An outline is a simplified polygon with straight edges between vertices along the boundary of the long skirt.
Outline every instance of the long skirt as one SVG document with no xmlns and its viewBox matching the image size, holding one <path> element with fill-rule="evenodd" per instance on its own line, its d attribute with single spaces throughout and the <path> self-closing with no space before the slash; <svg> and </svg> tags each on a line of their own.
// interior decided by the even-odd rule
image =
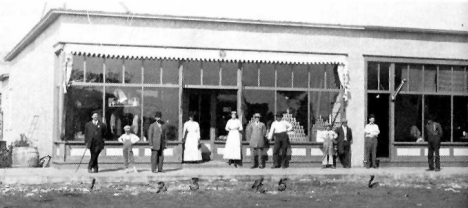
<svg viewBox="0 0 468 208">
<path fill-rule="evenodd" d="M 183 160 L 186 161 L 200 161 L 202 160 L 202 156 L 201 149 L 198 148 L 200 139 L 196 137 L 193 137 L 187 136 L 185 143 L 184 157 Z"/>
<path fill-rule="evenodd" d="M 225 159 L 236 160 L 241 160 L 241 146 L 240 135 L 239 131 L 235 130 L 230 130 L 232 131 L 229 131 L 224 150 L 224 154 L 223 158 Z"/>
</svg>

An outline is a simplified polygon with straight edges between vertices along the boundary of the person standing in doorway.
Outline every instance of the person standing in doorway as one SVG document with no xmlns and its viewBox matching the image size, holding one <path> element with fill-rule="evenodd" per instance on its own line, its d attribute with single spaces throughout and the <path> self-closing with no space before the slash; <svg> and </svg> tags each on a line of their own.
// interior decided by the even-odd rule
<svg viewBox="0 0 468 208">
<path fill-rule="evenodd" d="M 184 144 L 184 154 L 183 161 L 186 162 L 198 162 L 202 161 L 202 156 L 200 148 L 200 128 L 198 122 L 194 121 L 194 113 L 189 113 L 189 120 L 184 123 L 183 130 L 184 140 L 183 138 Z"/>
<path fill-rule="evenodd" d="M 289 142 L 289 138 L 287 132 L 292 130 L 292 125 L 288 122 L 284 120 L 282 120 L 282 114 L 276 114 L 276 121 L 273 122 L 271 126 L 268 138 L 270 140 L 274 137 L 273 160 L 273 164 L 272 169 L 279 168 L 279 167 L 286 168 L 286 158 L 287 150 Z M 281 153 L 281 158 L 280 155 L 280 151 Z"/>
<path fill-rule="evenodd" d="M 436 122 L 435 122 L 433 118 L 429 118 L 426 127 L 428 138 L 428 161 L 429 167 L 430 168 L 425 171 L 440 171 L 440 158 L 439 151 L 441 142 L 441 138 L 443 134 L 442 128 L 440 124 Z M 434 158 L 435 160 L 435 169 L 434 166 Z"/>
<path fill-rule="evenodd" d="M 252 160 L 252 165 L 251 169 L 257 168 L 258 167 L 262 170 L 265 166 L 265 161 L 263 156 L 263 152 L 265 144 L 266 128 L 264 124 L 265 123 L 260 122 L 260 117 L 261 117 L 260 113 L 255 113 L 253 117 L 254 121 L 248 124 L 248 125 L 246 129 L 246 139 L 250 141 L 251 154 Z"/>
<path fill-rule="evenodd" d="M 223 158 L 228 160 L 229 165 L 233 164 L 237 169 L 237 166 L 241 159 L 241 136 L 240 131 L 242 131 L 243 130 L 242 125 L 239 119 L 237 119 L 237 112 L 232 110 L 231 114 L 231 118 L 227 123 L 225 129 L 229 132 L 227 138 Z"/>
<path fill-rule="evenodd" d="M 98 158 L 100 153 L 104 147 L 104 138 L 106 135 L 106 129 L 107 129 L 105 124 L 99 120 L 100 115 L 96 112 L 92 114 L 92 121 L 86 123 L 85 128 L 85 142 L 87 147 L 90 151 L 91 156 L 88 167 L 88 172 L 90 173 L 92 172 L 97 173 L 99 169 L 98 166 Z"/>
<path fill-rule="evenodd" d="M 337 155 L 340 161 L 344 168 L 350 168 L 351 165 L 350 148 L 352 140 L 352 133 L 351 129 L 347 126 L 347 120 L 343 120 L 341 123 L 341 126 L 336 129 L 337 139 L 336 138 L 337 148 Z M 336 162 L 333 163 L 336 164 Z"/>
<path fill-rule="evenodd" d="M 161 119 L 163 114 L 159 111 L 155 113 L 155 119 L 156 121 L 152 124 L 150 125 L 148 134 L 148 138 L 151 151 L 151 169 L 153 173 L 162 172 L 163 172 L 163 163 L 164 157 L 163 152 L 166 147 L 166 143 L 164 123 Z"/>
<path fill-rule="evenodd" d="M 129 168 L 129 162 L 133 164 L 133 171 L 138 174 L 134 161 L 133 152 L 132 150 L 133 144 L 139 141 L 139 137 L 132 133 L 131 130 L 131 126 L 127 125 L 124 128 L 125 133 L 121 135 L 118 139 L 119 142 L 123 144 L 123 153 L 125 168 L 127 173 L 130 172 L 128 168 Z"/>
<path fill-rule="evenodd" d="M 371 168 L 369 167 L 377 168 L 376 159 L 376 153 L 377 149 L 378 139 L 377 139 L 380 132 L 379 128 L 377 124 L 375 124 L 375 117 L 372 113 L 369 117 L 369 122 L 370 123 L 365 126 L 365 152 L 364 159 L 366 164 L 366 168 Z"/>
</svg>

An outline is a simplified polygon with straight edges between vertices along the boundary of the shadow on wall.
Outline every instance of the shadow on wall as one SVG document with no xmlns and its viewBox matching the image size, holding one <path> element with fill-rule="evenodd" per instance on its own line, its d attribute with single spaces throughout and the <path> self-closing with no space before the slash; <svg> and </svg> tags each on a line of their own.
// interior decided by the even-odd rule
<svg viewBox="0 0 468 208">
<path fill-rule="evenodd" d="M 202 158 L 203 161 L 210 161 L 211 159 L 211 150 L 206 146 L 207 145 L 202 143 L 201 146 Z"/>
</svg>

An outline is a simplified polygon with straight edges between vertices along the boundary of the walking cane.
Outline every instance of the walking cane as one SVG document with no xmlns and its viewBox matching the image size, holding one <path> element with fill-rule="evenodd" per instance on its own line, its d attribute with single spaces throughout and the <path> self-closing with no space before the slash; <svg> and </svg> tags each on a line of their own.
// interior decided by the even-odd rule
<svg viewBox="0 0 468 208">
<path fill-rule="evenodd" d="M 77 172 L 81 164 L 86 152 L 87 148 L 86 147 L 82 156 L 78 166 L 75 172 Z"/>
</svg>

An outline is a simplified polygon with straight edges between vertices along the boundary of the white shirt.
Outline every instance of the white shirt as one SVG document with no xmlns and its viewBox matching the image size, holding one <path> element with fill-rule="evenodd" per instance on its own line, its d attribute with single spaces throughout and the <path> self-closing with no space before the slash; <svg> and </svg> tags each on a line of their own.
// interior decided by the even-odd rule
<svg viewBox="0 0 468 208">
<path fill-rule="evenodd" d="M 281 133 L 285 132 L 290 131 L 292 130 L 292 126 L 289 122 L 282 120 L 280 121 L 274 121 L 271 126 L 268 139 L 271 139 L 273 135 L 273 133 Z"/>
<path fill-rule="evenodd" d="M 344 141 L 347 141 L 347 127 L 342 125 L 342 127 L 344 134 Z"/>
<path fill-rule="evenodd" d="M 128 134 L 122 134 L 118 139 L 118 141 L 124 144 L 124 145 L 128 145 L 133 144 L 139 141 L 140 140 L 139 137 L 132 133 Z"/>
<path fill-rule="evenodd" d="M 367 124 L 365 127 L 365 135 L 368 137 L 377 137 L 379 135 L 380 131 L 378 125 L 374 124 Z"/>
</svg>

